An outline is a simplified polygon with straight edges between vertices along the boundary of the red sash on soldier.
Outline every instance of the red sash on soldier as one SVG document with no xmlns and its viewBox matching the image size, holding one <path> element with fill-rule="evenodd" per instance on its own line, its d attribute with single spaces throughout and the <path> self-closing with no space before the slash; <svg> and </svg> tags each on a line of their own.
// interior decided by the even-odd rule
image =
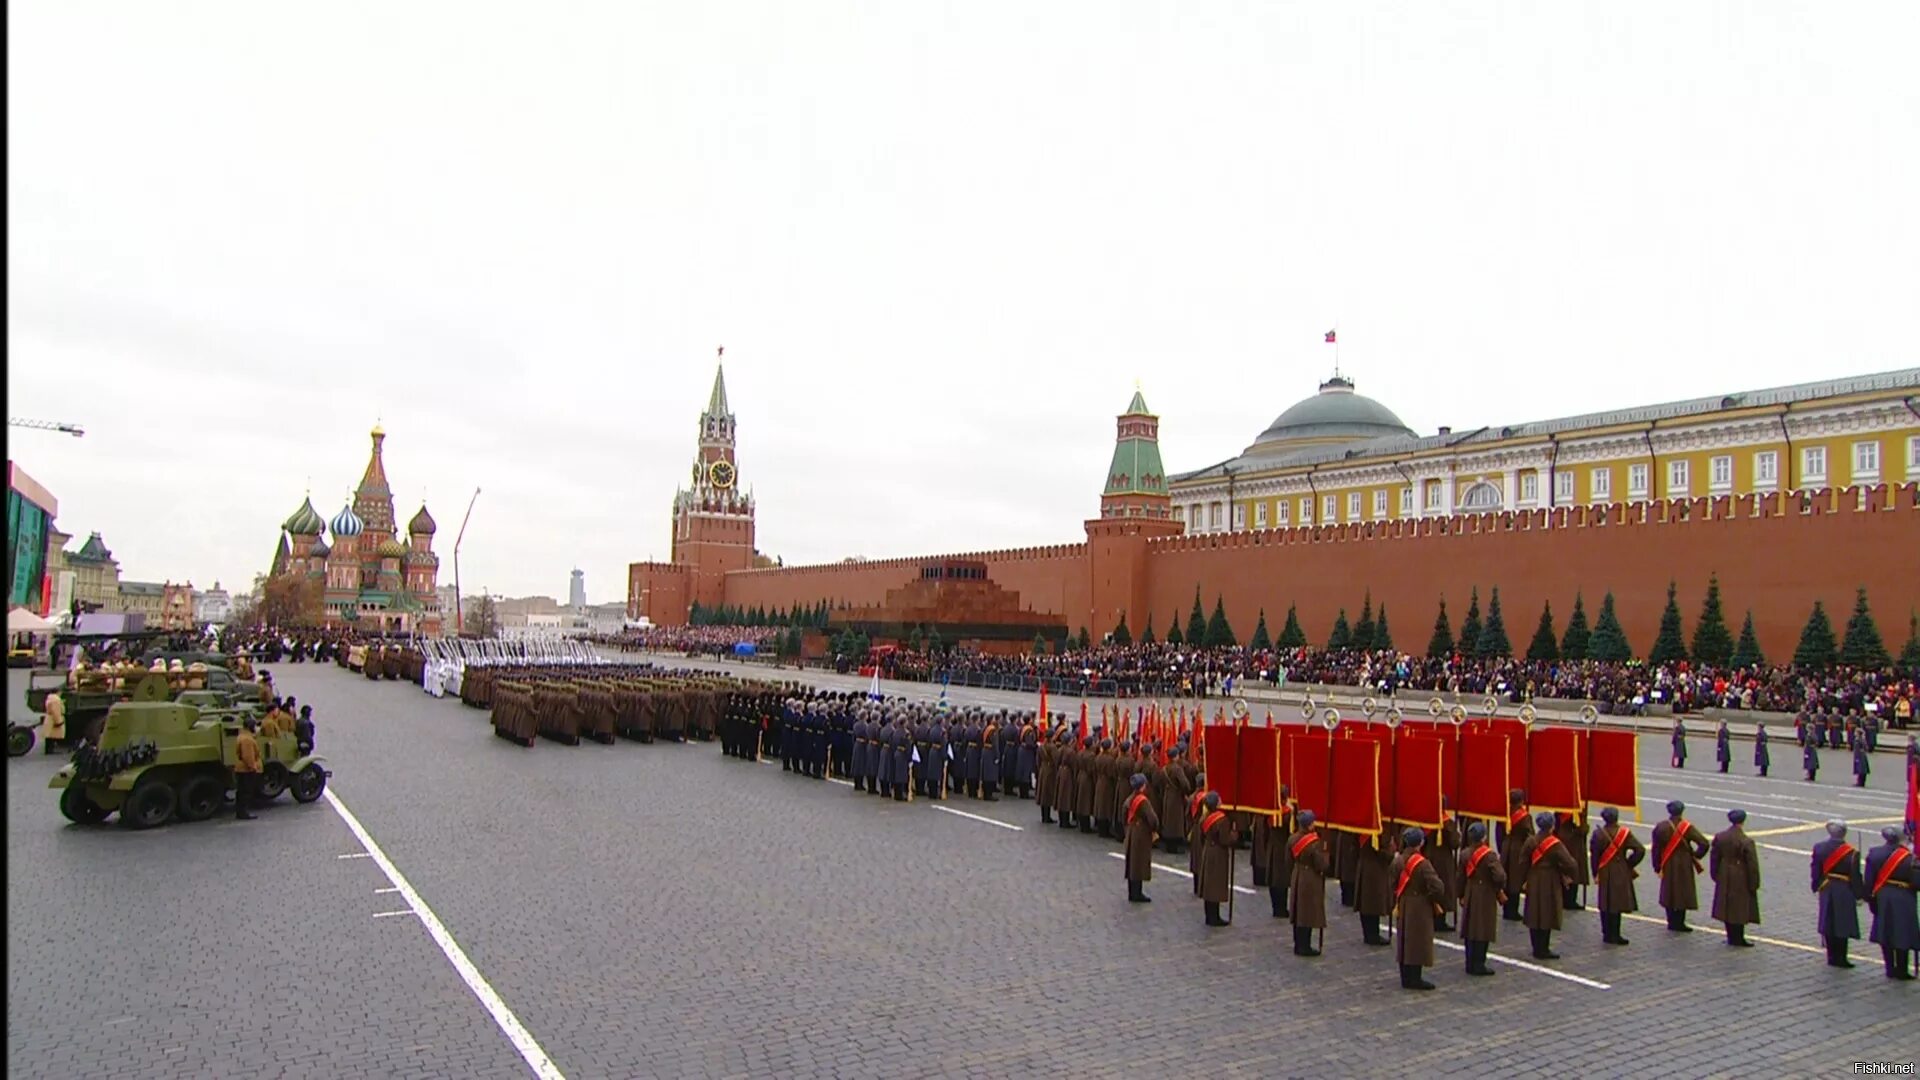
<svg viewBox="0 0 1920 1080">
<path fill-rule="evenodd" d="M 1854 853 L 1853 848 L 1843 842 L 1840 846 L 1833 851 L 1822 867 L 1821 874 L 1825 876 L 1833 873 L 1836 867 L 1848 856 Z"/>
<path fill-rule="evenodd" d="M 1204 800 L 1206 792 L 1202 791 L 1198 791 L 1190 798 L 1188 808 L 1188 818 L 1197 817 Z"/>
<path fill-rule="evenodd" d="M 1290 845 L 1290 853 L 1293 858 L 1299 858 L 1303 853 L 1318 837 L 1316 833 L 1308 831 L 1295 838 Z"/>
<path fill-rule="evenodd" d="M 1524 806 L 1514 810 L 1510 818 L 1509 829 L 1517 828 L 1527 820 L 1529 816 L 1529 810 Z"/>
<path fill-rule="evenodd" d="M 1673 831 L 1667 844 L 1661 852 L 1659 871 L 1663 872 L 1670 865 L 1672 857 L 1685 843 L 1686 838 L 1691 826 L 1682 819 L 1675 823 Z"/>
<path fill-rule="evenodd" d="M 1599 860 L 1598 868 L 1603 869 L 1611 862 L 1623 845 L 1630 831 L 1623 825 L 1616 827 L 1615 835 Z"/>
<path fill-rule="evenodd" d="M 1468 861 L 1465 868 L 1465 877 L 1471 879 L 1475 871 L 1480 864 L 1491 851 L 1491 847 L 1483 845 L 1474 851 Z"/>
<path fill-rule="evenodd" d="M 1414 853 L 1407 860 L 1404 866 L 1403 871 L 1395 890 L 1395 901 L 1397 902 L 1409 884 L 1411 879 L 1418 867 L 1426 861 L 1422 855 Z"/>
<path fill-rule="evenodd" d="M 1559 839 L 1547 833 L 1536 847 L 1530 857 L 1530 865 L 1535 865 L 1554 847 L 1559 845 Z"/>
<path fill-rule="evenodd" d="M 1137 815 L 1140 807 L 1148 801 L 1148 796 L 1143 793 L 1135 793 L 1129 800 L 1126 817 L 1126 823 L 1130 826 Z"/>
<path fill-rule="evenodd" d="M 1212 827 L 1226 816 L 1224 811 L 1216 810 L 1212 812 L 1202 821 L 1200 830 L 1203 835 L 1207 833 Z"/>
<path fill-rule="evenodd" d="M 1909 858 L 1911 853 L 1906 848 L 1896 848 L 1883 865 L 1873 884 L 1871 892 L 1877 894 L 1882 888 L 1888 884 L 1894 872 Z"/>
</svg>

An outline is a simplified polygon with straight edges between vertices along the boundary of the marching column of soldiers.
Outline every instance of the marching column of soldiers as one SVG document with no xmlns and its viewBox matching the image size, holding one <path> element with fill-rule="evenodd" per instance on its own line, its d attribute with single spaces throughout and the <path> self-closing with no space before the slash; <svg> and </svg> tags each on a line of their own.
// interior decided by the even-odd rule
<svg viewBox="0 0 1920 1080">
<path fill-rule="evenodd" d="M 1557 961 L 1552 939 L 1590 887 L 1605 946 L 1628 946 L 1622 921 L 1639 910 L 1636 880 L 1649 857 L 1670 933 L 1691 933 L 1687 913 L 1700 909 L 1700 875 L 1713 882 L 1711 912 L 1732 947 L 1751 947 L 1746 928 L 1759 923 L 1760 866 L 1756 847 L 1744 831 L 1745 811 L 1730 810 L 1727 827 L 1710 837 L 1686 820 L 1684 803 L 1673 801 L 1645 844 L 1607 807 L 1595 827 L 1581 814 L 1532 810 L 1522 790 L 1511 791 L 1506 821 L 1462 824 L 1449 812 L 1438 829 L 1396 825 L 1371 834 L 1328 828 L 1306 810 L 1261 815 L 1223 809 L 1183 737 L 1165 750 L 1157 742 L 1114 739 L 1100 727 L 1080 735 L 1058 715 L 870 699 L 865 694 L 791 690 L 735 695 L 722 737 L 727 753 L 746 758 L 775 752 L 787 772 L 849 781 L 855 791 L 897 801 L 1017 797 L 1037 803 L 1041 822 L 1119 844 L 1130 902 L 1146 903 L 1155 847 L 1170 855 L 1188 853 L 1188 873 L 1209 927 L 1229 926 L 1237 852 L 1250 847 L 1253 885 L 1267 889 L 1272 917 L 1290 921 L 1295 956 L 1320 957 L 1329 920 L 1328 883 L 1358 919 L 1362 944 L 1393 949 L 1405 989 L 1430 990 L 1436 933 L 1457 931 L 1466 949 L 1466 975 L 1491 977 L 1490 954 L 1502 922 L 1524 923 L 1533 960 Z M 1895 827 L 1882 830 L 1884 843 L 1863 854 L 1844 842 L 1845 822 L 1834 822 L 1813 855 L 1813 888 L 1819 899 L 1818 929 L 1834 967 L 1850 967 L 1846 943 L 1861 936 L 1857 907 L 1867 905 L 1889 979 L 1915 979 L 1912 955 L 1920 949 L 1920 859 Z M 1675 726 L 1674 765 L 1685 764 L 1684 731 Z M 1764 776 L 1769 758 L 1764 740 L 1756 745 L 1755 763 Z M 1717 731 L 1716 759 L 1724 769 L 1732 755 Z"/>
</svg>

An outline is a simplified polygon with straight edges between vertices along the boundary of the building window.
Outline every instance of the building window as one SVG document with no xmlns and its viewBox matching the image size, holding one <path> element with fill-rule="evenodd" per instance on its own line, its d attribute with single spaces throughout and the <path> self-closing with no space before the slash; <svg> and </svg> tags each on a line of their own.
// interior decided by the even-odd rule
<svg viewBox="0 0 1920 1080">
<path fill-rule="evenodd" d="M 1714 456 L 1710 462 L 1710 486 L 1712 490 L 1723 491 L 1731 489 L 1733 482 L 1733 469 L 1731 456 Z"/>
<path fill-rule="evenodd" d="M 1824 483 L 1826 479 L 1826 450 L 1822 447 L 1809 447 L 1802 450 L 1801 479 L 1803 483 Z"/>
<path fill-rule="evenodd" d="M 1338 521 L 1336 495 L 1325 495 L 1322 500 L 1322 522 L 1330 524 Z"/>
<path fill-rule="evenodd" d="M 1492 483 L 1482 481 L 1472 484 L 1463 494 L 1458 508 L 1464 511 L 1477 512 L 1496 511 L 1502 509 L 1503 501 L 1501 493 Z"/>
<path fill-rule="evenodd" d="M 1424 509 L 1430 511 L 1439 509 L 1441 505 L 1442 483 L 1438 480 L 1430 480 L 1425 483 L 1424 496 Z"/>
<path fill-rule="evenodd" d="M 1646 497 L 1648 493 L 1648 464 L 1634 464 L 1629 466 L 1628 487 L 1629 497 Z"/>
<path fill-rule="evenodd" d="M 1347 521 L 1356 521 L 1361 517 L 1362 497 L 1361 492 L 1353 492 L 1348 494 L 1347 501 Z"/>
<path fill-rule="evenodd" d="M 1909 478 L 1920 476 L 1920 435 L 1908 437 L 1907 446 L 1907 471 Z"/>
<path fill-rule="evenodd" d="M 1411 486 L 1400 488 L 1399 499 L 1399 512 L 1402 517 L 1409 516 L 1413 513 L 1413 490 Z"/>
<path fill-rule="evenodd" d="M 1575 481 L 1574 473 L 1570 470 L 1555 472 L 1555 503 L 1567 503 L 1572 501 L 1574 497 Z"/>
<path fill-rule="evenodd" d="M 1521 475 L 1519 500 L 1524 503 L 1531 503 L 1538 500 L 1538 474 L 1534 472 L 1526 472 Z"/>
<path fill-rule="evenodd" d="M 1590 498 L 1596 502 L 1608 501 L 1611 497 L 1611 467 L 1599 467 L 1592 470 L 1590 481 Z"/>
<path fill-rule="evenodd" d="M 1778 454 L 1774 450 L 1755 453 L 1753 461 L 1753 487 L 1758 488 L 1772 488 L 1778 483 Z"/>
<path fill-rule="evenodd" d="M 1235 504 L 1233 507 L 1233 528 L 1236 530 L 1244 530 L 1245 526 L 1245 504 Z"/>
<path fill-rule="evenodd" d="M 1212 531 L 1219 531 L 1223 526 L 1223 508 L 1221 504 L 1216 502 L 1211 504 L 1210 511 L 1210 527 Z"/>
<path fill-rule="evenodd" d="M 1689 484 L 1689 462 L 1685 460 L 1668 462 L 1667 497 L 1686 496 Z"/>
<path fill-rule="evenodd" d="M 1173 508 L 1173 517 L 1175 521 L 1182 522 L 1186 520 L 1185 508 L 1182 506 L 1177 506 Z"/>
<path fill-rule="evenodd" d="M 1268 515 L 1267 507 L 1267 503 L 1263 501 L 1255 504 L 1255 529 L 1265 529 L 1268 523 L 1267 519 Z"/>
<path fill-rule="evenodd" d="M 1373 517 L 1378 518 L 1385 518 L 1387 514 L 1387 492 L 1382 489 L 1374 491 L 1373 504 Z"/>
<path fill-rule="evenodd" d="M 1880 447 L 1878 441 L 1864 441 L 1853 443 L 1853 462 L 1852 477 L 1855 481 L 1866 480 L 1878 480 L 1880 471 Z"/>
<path fill-rule="evenodd" d="M 1313 525 L 1313 506 L 1311 497 L 1302 497 L 1300 501 L 1300 525 L 1309 526 Z"/>
<path fill-rule="evenodd" d="M 1277 501 L 1275 505 L 1276 519 L 1277 524 L 1284 526 L 1290 522 L 1291 510 L 1291 500 L 1282 499 Z"/>
</svg>

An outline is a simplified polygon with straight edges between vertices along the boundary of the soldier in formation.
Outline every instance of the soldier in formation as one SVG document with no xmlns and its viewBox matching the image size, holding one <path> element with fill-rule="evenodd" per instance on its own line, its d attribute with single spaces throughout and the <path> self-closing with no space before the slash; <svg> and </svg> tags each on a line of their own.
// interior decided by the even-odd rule
<svg viewBox="0 0 1920 1080">
<path fill-rule="evenodd" d="M 1701 869 L 1700 859 L 1708 854 L 1708 842 L 1698 829 L 1684 820 L 1685 806 L 1683 802 L 1674 799 L 1666 805 L 1668 819 L 1657 825 L 1652 834 L 1653 866 L 1661 881 L 1658 900 L 1666 913 L 1668 929 L 1673 932 L 1692 932 L 1686 921 L 1687 912 L 1698 909 L 1697 876 Z"/>
<path fill-rule="evenodd" d="M 1637 868 L 1646 856 L 1646 849 L 1629 828 L 1619 822 L 1618 812 L 1613 806 L 1602 809 L 1602 827 L 1591 834 L 1589 853 L 1603 935 L 1603 943 L 1622 946 L 1630 944 L 1623 934 L 1623 915 L 1638 911 L 1636 887 Z"/>
<path fill-rule="evenodd" d="M 1854 967 L 1847 955 L 1850 941 L 1860 938 L 1859 905 L 1867 895 L 1860 853 L 1844 840 L 1847 829 L 1845 821 L 1834 820 L 1826 824 L 1827 837 L 1815 846 L 1811 854 L 1812 889 L 1817 899 L 1817 930 L 1825 945 L 1828 965 L 1841 968 Z"/>
<path fill-rule="evenodd" d="M 1916 907 L 1916 894 L 1920 892 L 1920 860 L 1903 840 L 1899 828 L 1888 826 L 1881 831 L 1883 843 L 1868 853 L 1864 876 L 1873 913 L 1873 921 L 1870 940 L 1881 947 L 1887 978 L 1905 981 L 1914 979 L 1913 955 L 1920 950 L 1920 907 Z"/>
<path fill-rule="evenodd" d="M 1742 829 L 1747 813 L 1738 808 L 1728 811 L 1729 827 L 1715 835 L 1710 845 L 1710 873 L 1715 885 L 1712 917 L 1724 924 L 1729 946 L 1752 947 L 1745 935 L 1745 926 L 1760 923 L 1759 895 L 1761 876 L 1757 849 Z"/>
<path fill-rule="evenodd" d="M 1445 910 L 1442 899 L 1445 889 L 1444 882 L 1424 853 L 1425 836 L 1420 828 L 1409 826 L 1401 833 L 1401 850 L 1389 867 L 1389 875 L 1394 883 L 1393 903 L 1396 953 L 1403 988 L 1422 991 L 1435 989 L 1434 984 L 1424 979 L 1423 969 L 1435 965 L 1435 923 Z"/>
</svg>

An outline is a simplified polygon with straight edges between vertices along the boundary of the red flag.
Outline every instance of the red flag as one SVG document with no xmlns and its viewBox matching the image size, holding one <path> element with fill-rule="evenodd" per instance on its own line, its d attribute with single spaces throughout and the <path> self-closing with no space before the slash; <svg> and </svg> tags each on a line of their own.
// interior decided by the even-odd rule
<svg viewBox="0 0 1920 1080">
<path fill-rule="evenodd" d="M 1040 722 L 1044 724 L 1048 715 L 1047 687 L 1044 681 L 1040 685 L 1039 700 L 1039 708 L 1038 710 Z"/>
<path fill-rule="evenodd" d="M 1908 788 L 1906 812 L 1906 826 L 1910 836 L 1920 832 L 1920 762 L 1910 759 L 1908 766 Z"/>
<path fill-rule="evenodd" d="M 1080 715 L 1076 737 L 1076 743 L 1083 742 L 1088 737 L 1089 729 L 1088 702 L 1082 700 Z"/>
<path fill-rule="evenodd" d="M 1336 343 L 1336 331 L 1330 330 L 1325 333 L 1325 343 Z"/>
</svg>

